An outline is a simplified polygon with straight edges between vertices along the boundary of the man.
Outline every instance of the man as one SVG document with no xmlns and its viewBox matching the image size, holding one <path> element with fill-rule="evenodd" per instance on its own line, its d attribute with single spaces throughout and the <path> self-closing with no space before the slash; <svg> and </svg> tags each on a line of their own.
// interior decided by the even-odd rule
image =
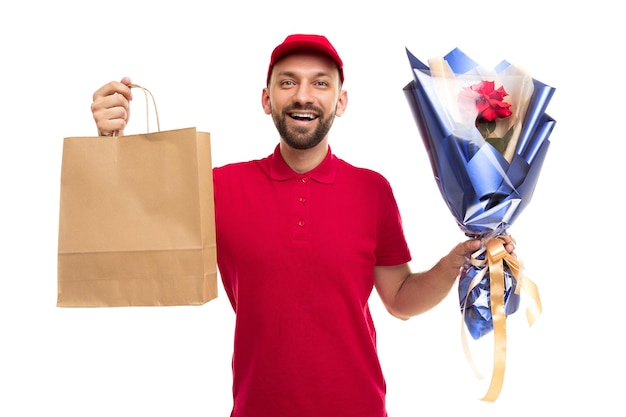
<svg viewBox="0 0 626 417">
<path fill-rule="evenodd" d="M 328 134 L 335 117 L 340 117 L 347 108 L 348 94 L 342 88 L 344 77 L 342 59 L 325 37 L 316 35 L 291 35 L 275 48 L 271 56 L 262 101 L 264 112 L 272 117 L 281 139 L 272 154 L 262 159 L 214 168 L 214 180 L 218 265 L 226 293 L 236 314 L 233 360 L 233 417 L 385 417 L 385 382 L 377 356 L 375 331 L 367 300 L 374 286 L 388 311 L 399 319 L 406 319 L 432 308 L 448 294 L 466 258 L 481 246 L 479 241 L 469 240 L 458 244 L 427 272 L 411 273 L 408 263 L 411 259 L 404 236 L 399 212 L 390 185 L 379 173 L 350 165 L 333 154 L 328 144 Z M 128 121 L 131 79 L 125 78 L 118 82 L 109 82 L 93 94 L 92 112 L 100 135 L 110 135 L 115 131 L 122 133 Z M 513 241 L 506 236 L 506 250 L 513 252 Z"/>
</svg>

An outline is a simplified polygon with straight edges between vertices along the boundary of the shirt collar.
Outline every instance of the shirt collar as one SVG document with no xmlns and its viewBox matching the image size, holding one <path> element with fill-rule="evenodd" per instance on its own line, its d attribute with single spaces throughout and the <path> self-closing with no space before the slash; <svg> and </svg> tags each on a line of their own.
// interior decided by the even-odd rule
<svg viewBox="0 0 626 417">
<path fill-rule="evenodd" d="M 286 164 L 280 152 L 280 145 L 277 145 L 273 153 L 269 158 L 269 167 L 270 177 L 274 180 L 280 181 L 298 177 L 307 176 L 318 182 L 330 184 L 334 182 L 335 177 L 338 164 L 336 156 L 333 155 L 330 146 L 325 158 L 318 166 L 303 174 L 299 174 Z"/>
</svg>

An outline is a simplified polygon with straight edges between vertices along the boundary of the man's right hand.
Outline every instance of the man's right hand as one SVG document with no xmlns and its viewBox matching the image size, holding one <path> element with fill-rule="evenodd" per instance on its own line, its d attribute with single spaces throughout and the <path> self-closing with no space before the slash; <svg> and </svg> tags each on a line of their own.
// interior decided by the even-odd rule
<svg viewBox="0 0 626 417">
<path fill-rule="evenodd" d="M 93 93 L 93 101 L 91 106 L 91 110 L 100 136 L 112 136 L 116 132 L 119 136 L 123 135 L 124 129 L 129 121 L 130 113 L 129 101 L 132 100 L 131 87 L 130 89 L 131 79 L 125 76 L 120 82 L 113 81 L 106 84 Z"/>
</svg>

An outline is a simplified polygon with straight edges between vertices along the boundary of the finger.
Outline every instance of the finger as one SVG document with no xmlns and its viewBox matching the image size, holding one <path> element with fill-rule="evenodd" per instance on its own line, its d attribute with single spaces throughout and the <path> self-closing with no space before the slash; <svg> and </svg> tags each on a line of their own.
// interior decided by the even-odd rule
<svg viewBox="0 0 626 417">
<path fill-rule="evenodd" d="M 482 243 L 480 239 L 471 239 L 467 241 L 467 252 L 472 253 L 481 248 Z"/>
<path fill-rule="evenodd" d="M 478 239 L 470 239 L 463 242 L 459 243 L 455 249 L 456 254 L 464 259 L 470 258 L 472 254 L 481 248 L 481 241 Z"/>
<path fill-rule="evenodd" d="M 504 246 L 506 251 L 510 254 L 514 254 L 515 248 L 516 248 L 516 244 L 514 239 L 509 237 L 508 239 L 504 241 Z"/>
<path fill-rule="evenodd" d="M 100 135 L 111 136 L 114 131 L 123 131 L 128 121 L 128 108 L 127 103 L 122 103 L 112 95 L 99 101 L 99 106 L 94 103 L 93 109 L 93 116 Z"/>
<path fill-rule="evenodd" d="M 120 94 L 126 98 L 126 100 L 132 100 L 131 88 L 125 83 L 126 81 L 129 85 L 131 80 L 126 77 L 121 81 L 123 82 L 112 81 L 104 85 L 94 92 L 92 99 L 95 102 L 105 97 L 111 96 L 116 94 Z"/>
</svg>

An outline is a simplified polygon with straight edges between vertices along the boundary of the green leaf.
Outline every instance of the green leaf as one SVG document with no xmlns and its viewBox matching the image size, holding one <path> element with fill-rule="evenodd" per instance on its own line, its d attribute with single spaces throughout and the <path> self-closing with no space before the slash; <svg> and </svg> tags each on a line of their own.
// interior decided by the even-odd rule
<svg viewBox="0 0 626 417">
<path fill-rule="evenodd" d="M 503 138 L 497 138 L 491 137 L 486 139 L 486 141 L 502 154 L 506 148 L 507 141 Z"/>
<path fill-rule="evenodd" d="M 504 140 L 507 145 L 509 142 L 514 132 L 514 128 L 515 127 L 511 126 L 508 131 L 507 131 L 503 137 Z"/>
<path fill-rule="evenodd" d="M 510 127 L 507 131 L 502 138 L 492 137 L 486 138 L 486 141 L 489 143 L 497 150 L 503 155 L 509 142 L 514 132 L 514 128 Z"/>
<path fill-rule="evenodd" d="M 483 137 L 483 138 L 487 138 L 492 134 L 496 127 L 496 122 L 494 121 L 496 120 L 492 121 L 481 120 L 476 122 L 476 126 Z"/>
</svg>

